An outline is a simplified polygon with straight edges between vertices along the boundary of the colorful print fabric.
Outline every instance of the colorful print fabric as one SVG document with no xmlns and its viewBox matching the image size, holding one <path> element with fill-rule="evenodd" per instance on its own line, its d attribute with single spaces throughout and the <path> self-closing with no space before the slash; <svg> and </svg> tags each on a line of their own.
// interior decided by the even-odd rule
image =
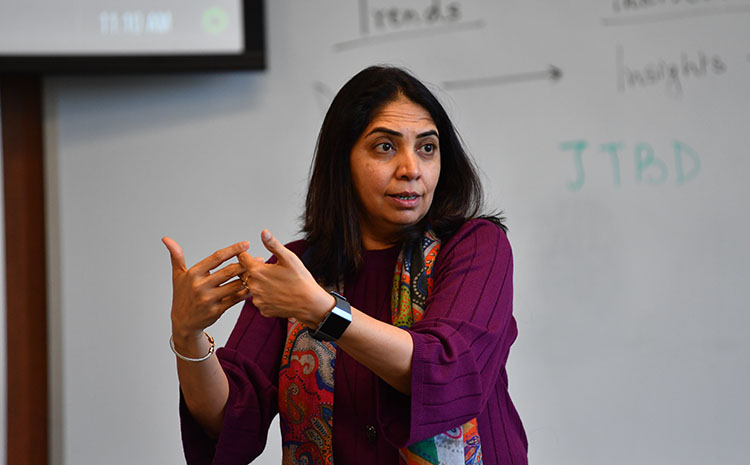
<svg viewBox="0 0 750 465">
<path fill-rule="evenodd" d="M 319 341 L 311 337 L 309 329 L 297 320 L 290 319 L 288 323 L 287 338 L 283 354 L 279 378 L 278 396 L 282 435 L 283 465 L 333 465 L 332 442 L 334 382 L 334 371 L 336 348 L 332 342 Z"/>
</svg>

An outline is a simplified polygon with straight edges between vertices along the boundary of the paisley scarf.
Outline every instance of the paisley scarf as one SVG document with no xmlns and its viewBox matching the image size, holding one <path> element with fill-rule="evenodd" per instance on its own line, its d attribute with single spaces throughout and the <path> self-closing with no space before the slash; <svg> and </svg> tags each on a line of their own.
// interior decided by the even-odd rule
<svg viewBox="0 0 750 465">
<path fill-rule="evenodd" d="M 307 327 L 293 319 L 289 319 L 286 344 L 282 355 L 278 396 L 282 435 L 283 465 L 333 465 L 332 437 L 333 415 L 334 373 L 336 344 L 312 338 Z M 424 316 L 425 303 L 433 285 L 432 271 L 440 246 L 440 241 L 430 229 L 420 240 L 406 245 L 400 251 L 394 274 L 391 302 L 392 323 L 399 328 L 408 328 Z M 400 461 L 407 465 L 482 465 L 482 454 L 476 418 L 465 424 L 399 450 Z"/>
</svg>

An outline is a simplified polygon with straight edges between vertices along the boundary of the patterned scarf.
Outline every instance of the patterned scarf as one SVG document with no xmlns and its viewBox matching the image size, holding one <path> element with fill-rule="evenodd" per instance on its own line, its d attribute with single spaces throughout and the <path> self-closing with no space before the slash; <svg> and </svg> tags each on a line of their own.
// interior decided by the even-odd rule
<svg viewBox="0 0 750 465">
<path fill-rule="evenodd" d="M 279 378 L 279 409 L 281 421 L 283 457 L 283 465 L 333 465 L 332 439 L 334 380 L 336 348 L 334 343 L 317 340 L 311 337 L 307 328 L 295 319 L 289 319 L 287 337 L 283 353 Z M 433 286 L 432 270 L 440 247 L 440 242 L 432 231 L 428 230 L 419 242 L 411 243 L 403 247 L 399 254 L 394 275 L 391 301 L 392 323 L 399 328 L 408 328 L 423 317 L 427 297 Z M 465 424 L 399 450 L 401 461 L 407 465 L 482 465 L 482 454 L 476 418 Z"/>
</svg>

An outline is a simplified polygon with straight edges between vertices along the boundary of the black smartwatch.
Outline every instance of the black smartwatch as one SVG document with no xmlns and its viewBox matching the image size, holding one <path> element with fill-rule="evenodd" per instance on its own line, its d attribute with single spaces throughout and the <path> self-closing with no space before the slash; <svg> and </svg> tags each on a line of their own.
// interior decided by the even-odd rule
<svg viewBox="0 0 750 465">
<path fill-rule="evenodd" d="M 336 300 L 334 307 L 325 317 L 316 330 L 311 332 L 311 336 L 317 340 L 326 341 L 335 341 L 339 339 L 352 321 L 351 306 L 345 298 L 335 292 L 331 291 L 330 293 Z"/>
</svg>

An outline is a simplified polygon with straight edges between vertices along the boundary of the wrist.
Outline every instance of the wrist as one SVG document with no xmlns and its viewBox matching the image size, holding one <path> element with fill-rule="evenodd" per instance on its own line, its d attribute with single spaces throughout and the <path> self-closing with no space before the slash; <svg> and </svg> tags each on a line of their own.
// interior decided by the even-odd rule
<svg viewBox="0 0 750 465">
<path fill-rule="evenodd" d="M 172 336 L 175 346 L 180 349 L 184 349 L 186 351 L 192 351 L 194 348 L 199 349 L 203 348 L 205 339 L 204 332 L 203 330 L 190 330 L 173 326 L 172 329 Z"/>
<path fill-rule="evenodd" d="M 335 302 L 333 307 L 325 316 L 321 323 L 312 331 L 311 336 L 321 341 L 326 341 L 335 342 L 342 336 L 349 326 L 352 321 L 352 313 L 351 306 L 347 300 L 341 295 L 331 291 L 331 295 Z"/>
<path fill-rule="evenodd" d="M 315 298 L 312 300 L 305 319 L 300 321 L 312 330 L 315 330 L 325 318 L 328 313 L 333 309 L 336 303 L 336 299 L 329 293 L 322 288 L 318 287 L 318 291 L 316 291 Z"/>
<path fill-rule="evenodd" d="M 178 358 L 188 362 L 202 362 L 210 358 L 213 354 L 215 350 L 215 341 L 209 334 L 203 331 L 202 336 L 205 336 L 205 340 L 209 347 L 205 350 L 201 347 L 207 344 L 198 342 L 198 343 L 189 345 L 187 349 L 183 347 L 180 350 L 174 340 L 174 336 L 170 336 L 169 343 L 173 352 Z M 199 351 L 204 354 L 200 356 L 195 356 L 194 353 Z M 190 352 L 186 353 L 189 349 Z"/>
</svg>

